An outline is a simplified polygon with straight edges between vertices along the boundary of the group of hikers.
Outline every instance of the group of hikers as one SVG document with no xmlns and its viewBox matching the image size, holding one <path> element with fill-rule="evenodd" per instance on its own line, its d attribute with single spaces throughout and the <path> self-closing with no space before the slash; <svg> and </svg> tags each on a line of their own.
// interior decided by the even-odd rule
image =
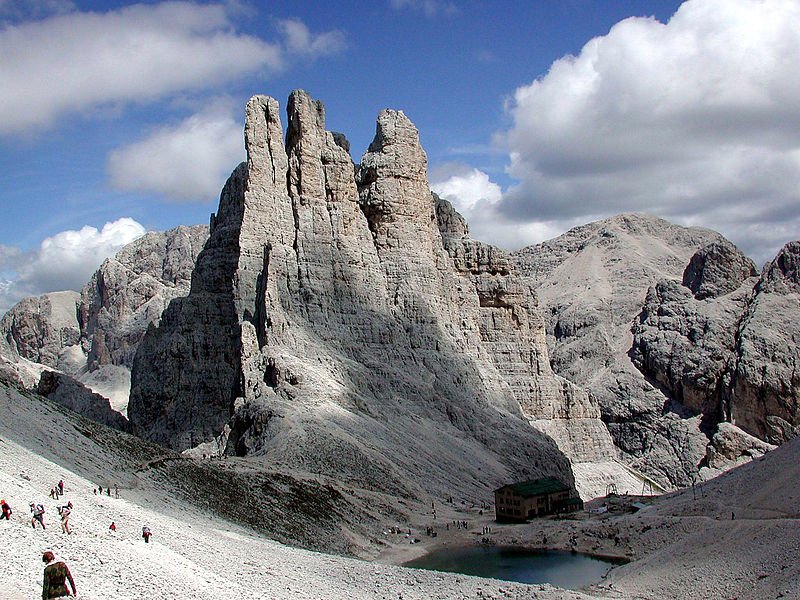
<svg viewBox="0 0 800 600">
<path fill-rule="evenodd" d="M 58 484 L 50 490 L 50 497 L 56 500 L 58 500 L 60 496 L 64 494 L 64 484 L 63 480 L 59 480 Z"/>
<path fill-rule="evenodd" d="M 93 491 L 95 495 L 103 495 L 103 486 L 99 485 L 97 489 Z M 115 498 L 119 498 L 119 489 L 117 483 L 114 487 L 115 493 Z M 111 491 L 110 487 L 107 487 L 105 492 L 107 496 L 111 497 Z"/>
<path fill-rule="evenodd" d="M 76 587 L 72 574 L 64 561 L 57 558 L 51 550 L 46 550 L 42 556 L 42 560 L 45 564 L 42 593 L 43 600 L 65 597 L 70 595 L 70 591 L 67 585 L 67 581 L 72 589 L 72 596 L 76 595 Z M 40 503 L 30 502 L 31 525 L 35 530 L 38 524 L 44 531 L 46 528 L 44 519 L 45 507 Z M 66 534 L 72 534 L 69 524 L 69 520 L 73 509 L 73 503 L 69 500 L 66 504 L 56 507 L 60 517 L 62 531 Z M 10 505 L 4 498 L 0 498 L 0 520 L 4 519 L 10 521 L 13 511 Z M 60 480 L 50 491 L 50 497 L 57 500 L 64 494 L 64 481 Z M 142 537 L 145 543 L 149 543 L 152 532 L 148 525 L 143 525 L 142 530 Z M 109 528 L 114 533 L 117 528 L 116 523 L 112 522 Z M 115 497 L 119 497 L 118 485 L 114 485 Z M 94 490 L 95 494 L 104 492 L 102 486 Z M 111 489 L 107 488 L 107 495 L 111 497 Z"/>
<path fill-rule="evenodd" d="M 31 526 L 35 529 L 38 522 L 43 530 L 46 529 L 44 520 L 45 508 L 41 503 L 30 502 L 31 520 Z M 73 507 L 72 501 L 68 501 L 65 505 L 56 507 L 60 517 L 62 532 L 68 534 L 72 534 L 69 525 L 69 520 Z M 7 507 L 10 516 L 11 510 L 3 499 L 3 504 Z M 4 515 L 6 509 L 3 508 Z"/>
<path fill-rule="evenodd" d="M 66 505 L 56 507 L 60 517 L 62 531 L 67 534 L 72 534 L 69 525 L 69 519 L 72 511 L 73 505 L 70 500 Z M 44 521 L 45 507 L 40 503 L 35 505 L 32 501 L 30 504 L 30 510 L 32 514 L 31 521 L 31 525 L 35 530 L 37 522 L 41 527 L 42 529 L 46 529 Z"/>
</svg>

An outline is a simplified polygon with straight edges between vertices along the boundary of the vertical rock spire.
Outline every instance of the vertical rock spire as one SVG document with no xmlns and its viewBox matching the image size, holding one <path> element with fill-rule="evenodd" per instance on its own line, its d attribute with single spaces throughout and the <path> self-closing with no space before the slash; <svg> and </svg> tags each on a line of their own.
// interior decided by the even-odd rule
<svg viewBox="0 0 800 600">
<path fill-rule="evenodd" d="M 517 378 L 541 375 L 532 371 L 529 345 L 544 338 L 532 338 L 527 313 L 534 303 L 512 307 L 502 302 L 483 302 L 480 295 L 505 288 L 504 275 L 489 267 L 480 292 L 471 276 L 456 267 L 442 240 L 426 175 L 427 161 L 416 128 L 402 112 L 385 110 L 379 115 L 375 137 L 357 172 L 342 136 L 326 131 L 323 105 L 302 91 L 294 91 L 287 105 L 286 142 L 283 146 L 277 101 L 260 95 L 247 104 L 245 137 L 248 159 L 226 183 L 212 235 L 197 264 L 191 295 L 170 305 L 159 329 L 151 331 L 136 360 L 131 419 L 145 436 L 183 449 L 213 440 L 223 452 L 264 456 L 267 460 L 334 475 L 369 488 L 390 488 L 405 494 L 417 494 L 420 487 L 442 491 L 455 480 L 474 490 L 471 473 L 477 468 L 493 484 L 517 476 L 557 475 L 571 482 L 569 464 L 550 439 L 533 428 L 522 413 L 516 390 L 528 389 L 506 374 L 512 370 Z M 506 361 L 516 353 L 521 357 L 507 370 Z"/>
</svg>

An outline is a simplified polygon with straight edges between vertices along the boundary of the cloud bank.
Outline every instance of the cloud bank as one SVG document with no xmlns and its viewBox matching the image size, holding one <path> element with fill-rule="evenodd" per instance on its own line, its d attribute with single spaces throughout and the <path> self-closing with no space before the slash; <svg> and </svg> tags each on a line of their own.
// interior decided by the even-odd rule
<svg viewBox="0 0 800 600">
<path fill-rule="evenodd" d="M 85 226 L 79 230 L 64 231 L 43 240 L 37 250 L 30 252 L 22 252 L 18 248 L 0 245 L 0 315 L 23 297 L 61 290 L 80 290 L 103 260 L 113 255 L 124 246 L 145 233 L 145 228 L 135 220 L 125 217 L 105 224 L 101 230 L 91 226 Z"/>
<path fill-rule="evenodd" d="M 650 212 L 682 224 L 705 225 L 723 232 L 753 257 L 766 261 L 786 241 L 800 237 L 800 49 L 800 3 L 796 0 L 689 0 L 665 25 L 652 18 L 629 18 L 615 25 L 607 35 L 590 40 L 577 55 L 555 61 L 546 75 L 516 90 L 507 107 L 514 124 L 500 136 L 510 154 L 508 173 L 516 181 L 495 208 L 509 221 L 551 229 L 623 212 Z"/>
<path fill-rule="evenodd" d="M 518 248 L 542 240 L 551 239 L 564 231 L 566 223 L 535 222 L 527 222 L 506 215 L 500 211 L 503 194 L 501 187 L 490 179 L 489 175 L 481 170 L 458 163 L 448 163 L 433 169 L 429 176 L 431 189 L 442 198 L 448 200 L 468 222 L 471 237 L 507 248 Z M 570 222 L 567 226 L 579 225 L 578 221 Z"/>
<path fill-rule="evenodd" d="M 111 152 L 108 161 L 108 172 L 112 185 L 119 189 L 158 194 L 176 200 L 208 200 L 217 198 L 226 179 L 233 167 L 245 158 L 242 134 L 243 124 L 233 116 L 234 112 L 229 106 L 214 105 L 189 117 L 176 125 L 160 127 L 141 140 Z"/>
<path fill-rule="evenodd" d="M 237 32 L 229 14 L 236 9 L 232 3 L 200 4 L 193 2 L 173 1 L 156 4 L 137 4 L 106 12 L 70 12 L 54 15 L 42 20 L 8 24 L 0 32 L 0 135 L 50 127 L 63 113 L 89 110 L 108 105 L 152 102 L 180 93 L 209 89 L 253 72 L 273 73 L 284 69 L 292 56 L 317 57 L 338 51 L 344 46 L 344 36 L 338 32 L 313 34 L 298 20 L 279 22 L 280 37 L 272 42 Z"/>
</svg>

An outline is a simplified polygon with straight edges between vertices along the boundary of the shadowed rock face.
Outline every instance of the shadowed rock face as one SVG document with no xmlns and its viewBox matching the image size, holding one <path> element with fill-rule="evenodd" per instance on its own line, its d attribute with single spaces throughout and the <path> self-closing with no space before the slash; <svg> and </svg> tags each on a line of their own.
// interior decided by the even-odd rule
<svg viewBox="0 0 800 600">
<path fill-rule="evenodd" d="M 662 280 L 649 290 L 643 310 L 634 323 L 632 357 L 642 371 L 657 380 L 672 397 L 694 414 L 702 415 L 710 434 L 719 422 L 728 422 L 766 442 L 780 443 L 793 436 L 800 421 L 798 410 L 798 378 L 795 368 L 799 358 L 796 339 L 800 333 L 797 272 L 796 267 L 800 244 L 793 242 L 786 245 L 758 279 L 748 260 L 729 244 L 716 244 L 702 249 L 694 255 L 684 275 L 684 287 L 675 281 Z"/>
<path fill-rule="evenodd" d="M 713 231 L 680 227 L 646 215 L 622 215 L 576 228 L 555 239 L 511 254 L 519 271 L 534 278 L 538 295 L 544 307 L 553 370 L 587 389 L 600 405 L 602 416 L 626 461 L 668 485 L 689 485 L 709 456 L 725 456 L 729 466 L 736 462 L 729 449 L 715 449 L 717 423 L 730 422 L 742 429 L 736 447 L 751 447 L 746 432 L 774 444 L 786 438 L 797 424 L 796 376 L 789 366 L 796 363 L 797 311 L 797 242 L 789 243 L 758 280 L 754 266 L 736 247 Z M 725 462 L 717 457 L 715 469 Z"/>
<path fill-rule="evenodd" d="M 735 246 L 726 240 L 721 240 L 706 246 L 693 255 L 683 275 L 683 285 L 691 290 L 696 299 L 716 298 L 734 291 L 747 279 L 757 275 L 755 265 L 752 260 L 743 255 Z"/>
<path fill-rule="evenodd" d="M 52 371 L 44 371 L 35 389 L 36 393 L 58 403 L 83 416 L 121 431 L 130 432 L 128 420 L 118 412 L 112 409 L 108 399 L 92 392 L 70 376 Z"/>
<path fill-rule="evenodd" d="M 208 242 L 198 259 L 189 296 L 173 301 L 139 347 L 134 364 L 129 416 L 139 434 L 182 450 L 205 442 L 226 453 L 261 457 L 275 465 L 333 475 L 358 485 L 404 495 L 465 493 L 474 497 L 507 480 L 551 474 L 573 482 L 569 464 L 551 439 L 528 424 L 541 414 L 597 416 L 583 393 L 550 371 L 539 313 L 530 288 L 510 280 L 508 259 L 497 249 L 467 239 L 451 209 L 445 225 L 426 181 L 427 162 L 415 127 L 402 112 L 389 110 L 379 114 L 375 138 L 358 167 L 353 164 L 342 136 L 325 130 L 323 105 L 298 90 L 289 97 L 285 146 L 276 100 L 262 96 L 252 98 L 246 108 L 245 140 L 248 159 L 233 172 L 223 191 Z"/>
<path fill-rule="evenodd" d="M 651 216 L 626 214 L 575 228 L 557 238 L 513 253 L 511 257 L 518 271 L 532 278 L 545 315 L 548 346 L 554 371 L 586 389 L 592 399 L 598 403 L 606 424 L 625 461 L 667 486 L 687 485 L 704 454 L 708 439 L 700 429 L 700 418 L 692 418 L 661 389 L 656 381 L 643 376 L 631 360 L 629 353 L 632 345 L 631 324 L 641 311 L 649 287 L 664 278 L 679 279 L 691 256 L 702 247 L 722 237 L 711 230 L 680 227 Z"/>
</svg>

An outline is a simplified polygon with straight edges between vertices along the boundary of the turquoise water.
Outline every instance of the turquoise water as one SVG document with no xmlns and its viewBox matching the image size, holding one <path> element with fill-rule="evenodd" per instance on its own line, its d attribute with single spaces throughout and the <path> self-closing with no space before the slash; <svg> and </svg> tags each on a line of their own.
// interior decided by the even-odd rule
<svg viewBox="0 0 800 600">
<path fill-rule="evenodd" d="M 539 551 L 497 546 L 469 546 L 456 548 L 444 548 L 404 564 L 404 566 L 431 570 L 451 572 L 524 583 L 547 583 L 567 589 L 577 589 L 597 582 L 616 564 L 621 564 L 621 561 L 605 560 L 585 555 L 561 551 Z"/>
</svg>

